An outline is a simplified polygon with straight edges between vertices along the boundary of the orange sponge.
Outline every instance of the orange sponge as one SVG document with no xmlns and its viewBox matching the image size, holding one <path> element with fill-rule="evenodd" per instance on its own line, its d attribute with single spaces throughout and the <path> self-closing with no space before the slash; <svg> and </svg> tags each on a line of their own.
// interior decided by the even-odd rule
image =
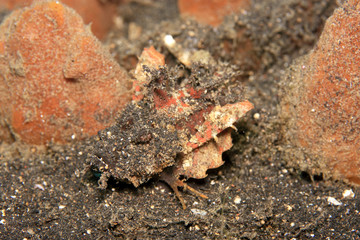
<svg viewBox="0 0 360 240">
<path fill-rule="evenodd" d="M 17 137 L 28 143 L 37 144 L 43 144 L 51 141 L 65 143 L 74 138 L 81 139 L 94 134 L 99 130 L 108 126 L 113 123 L 117 112 L 130 100 L 130 92 L 131 84 L 125 71 L 113 60 L 108 52 L 84 24 L 81 17 L 73 10 L 56 1 L 47 1 L 33 4 L 32 6 L 14 11 L 0 26 L 0 83 L 0 115 L 2 127 L 1 136 L 4 140 L 9 137 L 9 129 Z"/>
<path fill-rule="evenodd" d="M 85 23 L 87 24 L 91 23 L 91 29 L 95 36 L 99 38 L 99 39 L 103 39 L 111 28 L 113 24 L 113 19 L 116 13 L 117 5 L 116 1 L 109 1 L 103 2 L 99 0 L 61 0 L 59 1 L 74 9 L 81 15 Z M 0 0 L 0 9 L 8 9 L 12 10 L 19 7 L 29 6 L 34 0 Z"/>
<path fill-rule="evenodd" d="M 210 25 L 215 27 L 221 24 L 225 16 L 241 11 L 243 9 L 247 9 L 250 5 L 250 0 L 179 0 L 178 5 L 181 15 L 185 17 L 192 17 L 196 20 L 201 23 Z"/>
<path fill-rule="evenodd" d="M 306 166 L 316 172 L 322 172 L 336 179 L 347 179 L 350 183 L 360 184 L 360 100 L 360 66 L 360 56 L 359 52 L 360 44 L 360 4 L 354 0 L 350 0 L 343 6 L 337 9 L 327 22 L 317 45 L 312 52 L 292 67 L 292 73 L 288 78 L 286 97 L 282 104 L 283 113 L 290 119 L 286 134 L 288 139 L 306 152 L 308 156 L 297 158 L 302 166 Z"/>
</svg>

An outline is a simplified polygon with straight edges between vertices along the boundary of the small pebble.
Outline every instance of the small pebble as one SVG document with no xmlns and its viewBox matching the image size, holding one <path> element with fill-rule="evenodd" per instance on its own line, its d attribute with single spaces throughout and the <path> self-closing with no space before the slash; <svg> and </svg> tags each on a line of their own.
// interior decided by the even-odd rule
<svg viewBox="0 0 360 240">
<path fill-rule="evenodd" d="M 174 39 L 171 35 L 167 35 L 164 37 L 164 41 L 167 46 L 170 47 L 174 46 L 176 43 Z"/>
<path fill-rule="evenodd" d="M 291 206 L 287 204 L 285 204 L 285 208 L 286 207 L 288 211 L 292 211 L 293 210 L 292 206 Z"/>
<path fill-rule="evenodd" d="M 355 197 L 355 193 L 351 190 L 353 189 L 348 189 L 344 191 L 342 195 L 344 199 L 345 198 L 354 198 Z"/>
<path fill-rule="evenodd" d="M 234 199 L 234 203 L 236 204 L 240 204 L 241 202 L 241 198 L 238 196 L 237 195 Z"/>
<path fill-rule="evenodd" d="M 199 209 L 194 208 L 190 210 L 192 211 L 191 212 L 195 215 L 206 216 L 207 215 L 207 211 Z"/>
<path fill-rule="evenodd" d="M 45 190 L 43 186 L 40 184 L 35 184 L 34 188 L 37 189 L 39 189 L 43 191 Z"/>
</svg>

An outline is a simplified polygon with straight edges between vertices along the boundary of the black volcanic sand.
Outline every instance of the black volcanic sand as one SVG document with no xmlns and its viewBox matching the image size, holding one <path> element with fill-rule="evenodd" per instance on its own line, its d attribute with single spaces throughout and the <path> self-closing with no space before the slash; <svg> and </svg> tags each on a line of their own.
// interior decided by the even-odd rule
<svg viewBox="0 0 360 240">
<path fill-rule="evenodd" d="M 106 42 L 120 64 L 124 65 L 125 56 L 138 56 L 143 47 L 152 44 L 163 50 L 169 64 L 177 64 L 176 59 L 162 46 L 160 34 L 178 34 L 185 48 L 191 45 L 182 34 L 190 29 L 196 38 L 204 39 L 205 49 L 218 59 L 232 63 L 242 75 L 238 79 L 246 84 L 248 100 L 255 104 L 255 109 L 237 125 L 239 131 L 234 134 L 234 147 L 224 154 L 225 163 L 222 167 L 209 171 L 208 177 L 202 180 L 189 180 L 187 184 L 209 196 L 208 200 L 200 199 L 188 192 L 182 192 L 188 208 L 184 211 L 169 186 L 155 178 L 137 188 L 110 178 L 107 189 L 101 190 L 98 184 L 99 174 L 89 171 L 86 160 L 87 141 L 63 147 L 54 145 L 37 148 L 18 143 L 0 145 L 0 188 L 1 192 L 0 219 L 0 239 L 238 239 L 360 239 L 359 221 L 360 189 L 343 183 L 324 179 L 320 176 L 312 176 L 296 169 L 288 168 L 282 157 L 281 123 L 277 116 L 278 96 L 280 84 L 286 69 L 296 57 L 306 54 L 314 45 L 324 23 L 336 6 L 336 1 L 288 0 L 254 1 L 254 7 L 245 15 L 229 16 L 216 32 L 193 22 L 179 21 L 175 1 L 167 0 L 148 5 L 140 1 L 131 2 L 118 12 L 124 17 L 124 26 L 113 31 Z M 234 54 L 225 54 L 219 43 L 225 39 L 240 42 L 250 39 L 253 45 L 254 60 L 249 61 L 234 59 Z M 135 22 L 145 30 L 139 39 L 131 41 L 127 40 L 128 22 Z M 356 196 L 343 198 L 344 191 L 351 189 Z M 233 35 L 234 30 L 245 32 L 242 36 Z"/>
</svg>

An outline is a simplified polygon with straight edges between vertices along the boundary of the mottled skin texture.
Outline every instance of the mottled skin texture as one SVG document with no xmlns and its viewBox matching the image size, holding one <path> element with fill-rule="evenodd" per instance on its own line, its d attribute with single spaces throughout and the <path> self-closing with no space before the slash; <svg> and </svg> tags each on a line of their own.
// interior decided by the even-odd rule
<svg viewBox="0 0 360 240">
<path fill-rule="evenodd" d="M 172 131 L 167 128 L 168 123 L 174 121 L 166 116 L 156 113 L 147 102 L 139 101 L 141 102 L 129 104 L 120 117 L 117 124 L 99 133 L 99 138 L 96 144 L 94 155 L 91 156 L 93 164 L 99 168 L 102 172 L 108 172 L 115 178 L 129 181 L 136 186 L 150 179 L 153 175 L 161 172 L 163 168 L 174 164 L 176 155 L 181 149 L 176 131 Z"/>
</svg>

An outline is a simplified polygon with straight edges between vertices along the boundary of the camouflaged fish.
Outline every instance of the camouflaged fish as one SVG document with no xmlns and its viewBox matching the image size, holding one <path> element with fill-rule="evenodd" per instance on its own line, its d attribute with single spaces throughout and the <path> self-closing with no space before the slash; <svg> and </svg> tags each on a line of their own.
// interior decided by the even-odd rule
<svg viewBox="0 0 360 240">
<path fill-rule="evenodd" d="M 136 187 L 147 181 L 155 175 L 158 175 L 172 187 L 184 207 L 186 207 L 177 187 L 186 187 L 202 197 L 206 196 L 187 186 L 179 177 L 200 179 L 206 177 L 206 171 L 211 168 L 217 168 L 223 164 L 221 154 L 232 147 L 231 131 L 235 123 L 247 112 L 254 107 L 251 103 L 243 99 L 243 87 L 236 80 L 236 73 L 228 66 L 224 64 L 216 64 L 193 63 L 188 74 L 174 74 L 164 65 L 164 57 L 152 47 L 144 50 L 139 60 L 135 73 L 133 101 L 123 110 L 115 125 L 99 132 L 92 152 L 88 157 L 92 166 L 103 172 L 102 181 L 111 176 L 116 179 L 129 182 Z"/>
</svg>

